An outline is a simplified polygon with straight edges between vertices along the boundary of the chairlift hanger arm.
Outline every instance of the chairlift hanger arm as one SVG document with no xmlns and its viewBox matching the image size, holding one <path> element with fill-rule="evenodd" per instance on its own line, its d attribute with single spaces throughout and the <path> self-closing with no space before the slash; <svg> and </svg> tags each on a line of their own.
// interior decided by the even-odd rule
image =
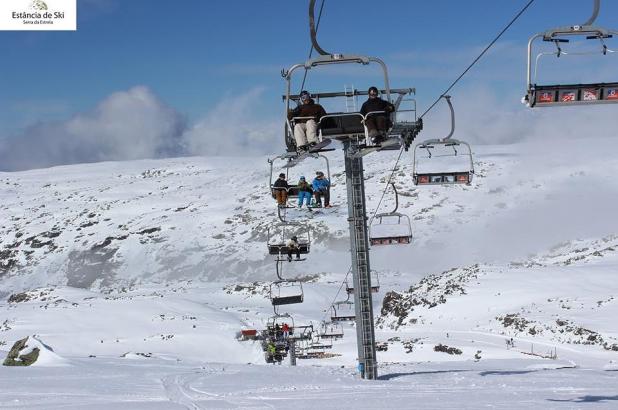
<svg viewBox="0 0 618 410">
<path fill-rule="evenodd" d="M 592 25 L 598 16 L 600 8 L 600 0 L 594 0 L 593 12 L 591 16 L 583 25 L 583 26 L 587 26 Z"/>
<path fill-rule="evenodd" d="M 396 213 L 398 208 L 399 203 L 398 200 L 398 193 L 394 183 L 392 182 L 391 181 L 391 185 L 394 191 L 395 195 L 395 207 L 391 213 Z"/>
<path fill-rule="evenodd" d="M 450 110 L 451 124 L 451 128 L 450 133 L 442 140 L 445 141 L 450 140 L 455 130 L 455 115 L 453 106 L 451 100 L 451 96 L 447 95 L 442 96 L 447 102 Z"/>
<path fill-rule="evenodd" d="M 309 7 L 309 14 L 310 34 L 312 45 L 317 52 L 322 55 L 328 55 L 329 53 L 322 49 L 318 43 L 316 38 L 317 34 L 314 16 L 315 0 L 310 0 Z"/>
</svg>

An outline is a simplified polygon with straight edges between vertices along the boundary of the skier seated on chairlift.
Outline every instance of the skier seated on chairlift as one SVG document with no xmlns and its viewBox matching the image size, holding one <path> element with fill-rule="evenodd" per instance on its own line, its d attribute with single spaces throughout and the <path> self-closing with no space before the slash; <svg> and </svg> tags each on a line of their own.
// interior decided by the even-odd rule
<svg viewBox="0 0 618 410">
<path fill-rule="evenodd" d="M 300 245 L 298 241 L 298 237 L 296 236 L 292 236 L 286 245 L 288 249 L 288 261 L 291 262 L 292 260 L 292 253 L 296 253 L 296 259 L 299 260 L 300 258 Z"/>
<path fill-rule="evenodd" d="M 269 341 L 267 345 L 267 348 L 268 354 L 272 357 L 273 363 L 275 359 L 276 349 L 275 344 L 271 341 Z"/>
<path fill-rule="evenodd" d="M 379 97 L 379 92 L 377 87 L 373 86 L 368 89 L 368 100 L 364 102 L 361 108 L 360 112 L 364 117 L 367 113 L 374 112 L 384 112 L 379 114 L 370 114 L 365 121 L 365 124 L 368 130 L 368 135 L 374 145 L 380 143 L 386 139 L 386 133 L 390 125 L 390 113 L 395 111 L 395 106 L 391 103 Z"/>
<path fill-rule="evenodd" d="M 287 203 L 289 183 L 286 180 L 286 176 L 284 173 L 280 173 L 278 179 L 274 182 L 273 187 L 275 197 L 277 201 L 279 207 L 285 207 Z"/>
<path fill-rule="evenodd" d="M 311 206 L 310 205 L 311 199 L 313 193 L 311 185 L 307 182 L 304 176 L 301 176 L 298 185 L 298 192 L 299 190 L 298 199 L 298 207 L 301 209 L 304 201 L 307 207 Z"/>
<path fill-rule="evenodd" d="M 306 91 L 301 91 L 300 98 L 301 103 L 294 109 L 288 112 L 288 119 L 291 120 L 296 117 L 313 117 L 311 118 L 300 118 L 295 120 L 294 131 L 294 136 L 298 150 L 307 150 L 318 143 L 317 137 L 318 123 L 321 117 L 327 114 L 324 109 L 320 104 L 316 104 L 311 97 L 310 93 Z"/>
<path fill-rule="evenodd" d="M 283 323 L 282 327 L 283 337 L 284 339 L 288 339 L 289 335 L 289 333 L 290 329 L 288 324 L 287 323 Z"/>
<path fill-rule="evenodd" d="M 324 199 L 324 207 L 328 208 L 331 207 L 330 202 L 330 181 L 325 177 L 323 172 L 317 170 L 316 176 L 312 182 L 312 187 L 315 197 L 317 207 L 322 207 L 322 196 Z"/>
</svg>

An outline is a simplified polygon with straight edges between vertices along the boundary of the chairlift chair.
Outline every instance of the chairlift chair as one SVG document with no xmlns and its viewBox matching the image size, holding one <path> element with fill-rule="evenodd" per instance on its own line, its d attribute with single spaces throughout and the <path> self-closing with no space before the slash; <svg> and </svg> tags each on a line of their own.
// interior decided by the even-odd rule
<svg viewBox="0 0 618 410">
<path fill-rule="evenodd" d="M 301 281 L 278 281 L 271 284 L 269 290 L 269 296 L 273 306 L 277 306 L 302 303 L 304 299 L 304 295 Z"/>
<path fill-rule="evenodd" d="M 322 351 L 322 354 L 325 349 L 332 349 L 333 345 L 332 339 L 322 340 L 322 338 L 318 336 L 314 338 L 311 342 L 308 347 L 309 350 L 318 351 Z"/>
<path fill-rule="evenodd" d="M 277 324 L 280 327 L 287 323 L 290 328 L 290 333 L 292 333 L 295 328 L 295 323 L 293 318 L 288 312 L 283 314 L 276 314 L 268 318 L 266 326 L 267 331 L 275 331 Z"/>
<path fill-rule="evenodd" d="M 356 320 L 355 308 L 353 302 L 348 300 L 333 303 L 330 308 L 331 312 L 331 321 L 333 322 L 352 321 Z"/>
<path fill-rule="evenodd" d="M 344 332 L 343 327 L 340 323 L 328 322 L 323 322 L 320 326 L 319 337 L 323 339 L 338 339 L 344 337 Z"/>
<path fill-rule="evenodd" d="M 276 198 L 275 191 L 283 189 L 273 186 L 278 177 L 276 170 L 281 170 L 285 169 L 286 179 L 290 187 L 286 189 L 289 198 L 297 198 L 299 193 L 298 186 L 296 185 L 296 181 L 290 181 L 289 169 L 298 164 L 294 159 L 298 156 L 294 153 L 287 153 L 267 160 L 270 165 L 269 187 L 272 198 Z M 318 153 L 307 153 L 306 158 L 323 159 L 326 166 L 326 176 L 330 181 L 330 169 L 329 162 L 327 157 Z M 279 164 L 282 160 L 284 164 L 276 167 L 275 163 Z"/>
<path fill-rule="evenodd" d="M 592 26 L 598 15 L 600 6 L 600 0 L 594 0 L 594 8 L 592 16 L 584 24 L 550 29 L 531 37 L 528 44 L 527 79 L 527 93 L 521 101 L 531 108 L 540 107 L 618 103 L 618 82 L 604 83 L 569 84 L 536 84 L 536 79 L 538 72 L 538 64 L 541 57 L 552 55 L 559 57 L 564 55 L 583 56 L 593 54 L 607 55 L 616 52 L 608 47 L 605 41 L 618 34 L 616 30 Z M 600 45 L 599 51 L 593 52 L 571 52 L 563 50 L 562 44 L 571 42 L 568 37 L 599 41 Z M 557 47 L 555 52 L 539 52 L 535 58 L 533 67 L 533 50 L 537 39 L 552 43 Z"/>
<path fill-rule="evenodd" d="M 372 63 L 376 63 L 381 66 L 384 79 L 384 88 L 379 91 L 387 100 L 393 102 L 396 108 L 395 112 L 389 114 L 391 126 L 387 133 L 387 140 L 391 139 L 400 146 L 402 141 L 407 147 L 420 131 L 422 123 L 414 121 L 404 122 L 397 122 L 397 112 L 403 111 L 399 106 L 404 96 L 416 93 L 414 88 L 390 89 L 387 67 L 384 62 L 379 58 L 357 55 L 323 54 L 300 64 L 296 64 L 288 69 L 282 70 L 282 75 L 286 81 L 286 94 L 282 96 L 285 103 L 285 141 L 289 151 L 296 151 L 296 145 L 293 133 L 294 124 L 287 119 L 287 114 L 294 103 L 298 103 L 300 99 L 300 94 L 292 94 L 291 89 L 292 76 L 295 71 L 301 68 L 307 70 L 326 65 L 359 64 L 366 66 Z M 369 138 L 365 124 L 365 120 L 371 115 L 385 115 L 385 112 L 370 113 L 363 115 L 359 112 L 345 112 L 328 113 L 318 121 L 319 139 L 327 138 L 336 139 L 341 141 L 356 139 L 361 147 L 372 147 L 377 150 L 383 146 L 391 148 L 396 144 L 388 143 L 374 144 Z M 312 93 L 312 97 L 316 99 L 339 98 L 343 100 L 362 95 L 367 95 L 368 91 L 361 91 L 354 89 L 348 89 L 338 92 L 320 92 Z M 394 103 L 390 97 L 395 94 L 400 96 Z M 390 133 L 394 129 L 397 133 Z"/>
<path fill-rule="evenodd" d="M 412 231 L 410 219 L 407 215 L 397 212 L 398 206 L 398 193 L 394 183 L 390 183 L 395 193 L 395 207 L 391 212 L 376 214 L 371 220 L 369 229 L 370 245 L 409 244 L 412 239 Z"/>
<path fill-rule="evenodd" d="M 308 340 L 312 339 L 314 332 L 313 325 L 309 324 L 311 325 L 300 325 L 295 327 L 294 330 L 293 335 L 291 331 L 290 333 L 290 337 L 292 338 L 296 341 L 301 341 Z"/>
<path fill-rule="evenodd" d="M 447 136 L 441 139 L 429 139 L 415 145 L 413 156 L 413 183 L 416 185 L 435 185 L 440 184 L 444 185 L 465 184 L 470 185 L 474 174 L 474 166 L 472 152 L 469 144 L 463 141 L 452 138 L 455 128 L 455 120 L 454 109 L 449 96 L 446 95 L 441 97 L 445 99 L 448 103 L 451 115 L 451 131 Z M 427 151 L 427 155 L 421 162 L 421 150 Z"/>
<path fill-rule="evenodd" d="M 304 224 L 288 222 L 278 222 L 270 225 L 267 230 L 267 244 L 269 255 L 273 255 L 281 258 L 287 255 L 289 250 L 287 244 L 287 243 L 293 236 L 297 236 L 301 255 L 310 253 L 310 243 L 311 239 L 309 226 Z"/>
<path fill-rule="evenodd" d="M 379 292 L 380 288 L 380 284 L 378 272 L 374 270 L 371 270 L 370 274 L 371 280 L 371 293 L 375 293 Z M 354 288 L 353 282 L 348 282 L 346 279 L 345 285 L 347 294 L 350 295 L 354 294 L 355 289 Z"/>
</svg>

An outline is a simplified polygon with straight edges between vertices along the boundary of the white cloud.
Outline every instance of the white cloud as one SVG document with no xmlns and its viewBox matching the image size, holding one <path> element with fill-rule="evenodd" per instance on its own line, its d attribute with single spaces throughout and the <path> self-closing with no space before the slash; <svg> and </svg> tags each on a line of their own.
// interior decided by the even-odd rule
<svg viewBox="0 0 618 410">
<path fill-rule="evenodd" d="M 180 154 L 179 138 L 184 129 L 184 121 L 176 111 L 162 103 L 147 87 L 138 86 L 125 91 L 114 93 L 105 99 L 92 111 L 79 114 L 64 122 L 40 123 L 28 128 L 20 135 L 5 139 L 0 147 L 0 170 L 15 170 L 44 167 L 63 164 L 160 157 Z"/>
<path fill-rule="evenodd" d="M 8 138 L 0 139 L 0 171 L 11 171 L 78 163 L 190 155 L 261 155 L 283 150 L 282 123 L 276 119 L 261 119 L 258 112 L 263 102 L 263 88 L 255 88 L 245 94 L 225 97 L 192 126 L 188 127 L 180 114 L 160 100 L 147 87 L 137 86 L 128 90 L 113 93 L 101 102 L 91 111 L 78 114 L 66 121 L 54 122 L 42 122 L 27 128 L 21 134 Z"/>
<path fill-rule="evenodd" d="M 187 152 L 193 155 L 254 155 L 271 153 L 283 149 L 283 124 L 273 119 L 262 119 L 256 112 L 256 108 L 263 103 L 263 88 L 256 88 L 243 95 L 225 98 L 215 106 L 213 110 L 196 123 L 192 128 L 186 131 L 182 138 Z"/>
</svg>

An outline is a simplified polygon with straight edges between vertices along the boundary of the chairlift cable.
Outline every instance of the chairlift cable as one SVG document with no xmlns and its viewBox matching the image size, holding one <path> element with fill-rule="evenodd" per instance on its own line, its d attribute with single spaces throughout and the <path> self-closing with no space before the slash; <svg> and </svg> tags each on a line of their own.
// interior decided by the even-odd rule
<svg viewBox="0 0 618 410">
<path fill-rule="evenodd" d="M 351 265 L 347 273 L 338 290 L 332 301 L 329 306 L 333 306 L 337 299 L 345 283 L 346 283 L 350 273 L 352 269 Z M 329 309 L 327 307 L 325 315 L 323 316 L 322 321 L 326 320 L 328 316 Z"/>
<path fill-rule="evenodd" d="M 468 72 L 485 54 L 502 36 L 519 18 L 532 4 L 536 0 L 530 0 L 517 14 L 497 36 L 493 40 L 477 57 L 464 71 L 433 103 L 419 118 L 423 118 L 431 109 L 433 109 L 443 96 L 445 96 Z"/>
<path fill-rule="evenodd" d="M 404 151 L 404 147 L 402 146 L 400 150 L 399 155 L 391 172 L 387 181 L 381 197 L 379 202 L 368 223 L 370 225 L 377 214 L 384 197 L 388 188 L 391 184 L 394 174 L 397 170 L 398 164 Z"/>
<path fill-rule="evenodd" d="M 315 30 L 312 30 L 312 32 L 315 31 L 316 36 L 318 31 L 323 9 L 325 1 L 326 0 L 322 0 L 318 16 L 317 22 L 315 25 Z M 300 89 L 299 94 L 304 88 L 308 72 L 308 68 L 305 68 L 303 79 Z M 310 3 L 310 22 L 312 28 L 313 26 L 313 4 Z M 314 48 L 313 40 L 311 46 L 308 59 L 311 59 Z"/>
</svg>

